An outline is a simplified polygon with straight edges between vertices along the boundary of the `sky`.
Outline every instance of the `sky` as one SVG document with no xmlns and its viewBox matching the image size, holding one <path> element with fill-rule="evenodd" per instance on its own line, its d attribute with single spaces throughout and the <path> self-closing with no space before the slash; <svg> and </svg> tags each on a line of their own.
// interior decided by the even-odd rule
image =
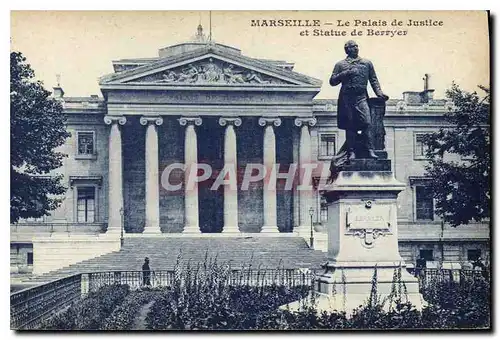
<svg viewBox="0 0 500 340">
<path fill-rule="evenodd" d="M 343 46 L 348 39 L 355 39 L 360 48 L 360 56 L 372 60 L 384 93 L 393 98 L 402 98 L 403 91 L 422 91 L 424 74 L 430 74 L 430 88 L 435 88 L 435 98 L 444 98 L 446 90 L 454 81 L 467 90 L 475 90 L 479 84 L 489 85 L 489 51 L 487 13 L 483 11 L 469 12 L 449 11 L 417 12 L 395 11 L 364 12 L 356 11 L 212 11 L 212 36 L 214 41 L 241 49 L 243 55 L 251 57 L 284 60 L 295 63 L 294 71 L 323 80 L 322 90 L 316 98 L 337 98 L 339 87 L 332 88 L 328 83 L 334 64 L 345 57 Z M 101 95 L 98 83 L 98 77 L 113 72 L 111 61 L 124 58 L 156 57 L 160 48 L 190 40 L 196 31 L 197 24 L 202 23 L 206 34 L 209 29 L 209 11 L 12 11 L 11 16 L 11 50 L 21 51 L 35 70 L 36 76 L 49 88 L 56 86 L 56 74 L 60 74 L 61 84 L 67 96 L 88 96 L 92 94 Z M 251 20 L 286 19 L 319 20 L 320 27 L 251 27 Z M 406 31 L 406 35 L 384 36 L 367 36 L 370 29 L 381 31 Z M 313 28 L 325 31 L 346 31 L 346 36 L 313 36 Z M 406 26 L 410 19 L 414 21 L 430 20 L 437 24 L 442 20 L 442 26 Z M 363 36 L 350 36 L 352 30 L 363 31 Z M 402 26 L 392 26 L 393 19 L 402 22 Z M 309 29 L 309 36 L 300 35 L 305 29 Z M 386 20 L 386 26 L 373 26 Z"/>
</svg>

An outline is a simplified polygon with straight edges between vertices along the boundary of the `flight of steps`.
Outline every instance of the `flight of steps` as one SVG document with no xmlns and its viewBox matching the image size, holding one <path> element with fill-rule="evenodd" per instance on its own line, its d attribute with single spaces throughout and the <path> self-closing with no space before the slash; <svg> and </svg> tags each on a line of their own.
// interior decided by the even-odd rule
<svg viewBox="0 0 500 340">
<path fill-rule="evenodd" d="M 184 266 L 190 260 L 192 267 L 199 262 L 203 263 L 207 254 L 209 259 L 217 256 L 217 263 L 226 263 L 231 261 L 231 268 L 247 267 L 251 264 L 253 269 L 262 268 L 272 269 L 283 268 L 289 269 L 300 268 L 319 269 L 326 260 L 326 253 L 310 249 L 302 237 L 246 237 L 207 238 L 185 237 L 173 238 L 126 238 L 124 245 L 120 251 L 110 253 L 51 272 L 30 279 L 30 282 L 46 282 L 78 273 L 121 270 L 125 271 L 141 270 L 145 257 L 149 257 L 151 270 L 173 270 L 180 253 Z"/>
</svg>

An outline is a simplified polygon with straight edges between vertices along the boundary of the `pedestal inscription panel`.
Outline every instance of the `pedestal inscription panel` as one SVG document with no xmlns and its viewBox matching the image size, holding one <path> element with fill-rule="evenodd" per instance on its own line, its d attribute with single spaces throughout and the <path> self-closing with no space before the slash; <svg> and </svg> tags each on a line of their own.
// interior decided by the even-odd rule
<svg viewBox="0 0 500 340">
<path fill-rule="evenodd" d="M 368 200 L 360 204 L 353 204 L 346 207 L 346 230 L 345 234 L 361 237 L 362 245 L 369 248 L 373 247 L 376 238 L 382 235 L 392 234 L 391 226 L 392 220 L 392 208 L 391 204 L 376 204 L 372 200 Z"/>
</svg>

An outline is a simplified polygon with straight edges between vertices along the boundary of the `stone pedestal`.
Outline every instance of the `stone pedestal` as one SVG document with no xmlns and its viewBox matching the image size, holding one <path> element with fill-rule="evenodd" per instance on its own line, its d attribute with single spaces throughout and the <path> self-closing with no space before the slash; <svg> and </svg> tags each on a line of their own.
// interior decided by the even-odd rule
<svg viewBox="0 0 500 340">
<path fill-rule="evenodd" d="M 384 308 L 389 309 L 391 292 L 401 296 L 403 301 L 407 300 L 420 309 L 424 302 L 419 291 L 418 280 L 406 271 L 404 260 L 399 256 L 397 221 L 397 195 L 405 189 L 405 185 L 395 179 L 391 169 L 390 160 L 376 160 L 360 159 L 354 160 L 341 171 L 334 183 L 325 189 L 325 194 L 328 204 L 328 220 L 327 224 L 328 240 L 328 262 L 324 265 L 325 271 L 315 282 L 314 293 L 318 311 L 344 311 L 349 314 L 361 305 L 366 305 L 371 293 L 375 276 L 377 293 L 381 301 L 386 300 Z M 299 309 L 303 301 L 297 301 L 289 306 L 294 309 Z"/>
</svg>

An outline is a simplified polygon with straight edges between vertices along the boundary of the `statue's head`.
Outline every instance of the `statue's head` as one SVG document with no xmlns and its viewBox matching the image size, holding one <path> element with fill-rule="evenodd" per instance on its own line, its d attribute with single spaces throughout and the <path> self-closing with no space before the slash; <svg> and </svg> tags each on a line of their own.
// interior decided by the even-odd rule
<svg viewBox="0 0 500 340">
<path fill-rule="evenodd" d="M 359 50 L 358 46 L 356 42 L 352 40 L 350 40 L 345 43 L 344 48 L 345 52 L 349 57 L 356 58 L 358 57 Z"/>
</svg>

